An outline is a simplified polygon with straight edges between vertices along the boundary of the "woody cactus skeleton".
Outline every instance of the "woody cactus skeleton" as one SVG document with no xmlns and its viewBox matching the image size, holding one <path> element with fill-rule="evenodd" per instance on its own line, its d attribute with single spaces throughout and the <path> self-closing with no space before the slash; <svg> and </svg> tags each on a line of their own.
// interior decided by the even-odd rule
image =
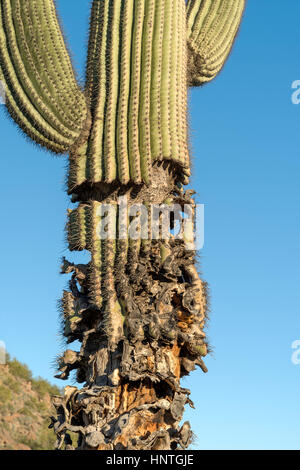
<svg viewBox="0 0 300 470">
<path fill-rule="evenodd" d="M 192 405 L 188 390 L 180 388 L 180 378 L 199 366 L 206 371 L 202 358 L 207 352 L 204 329 L 207 308 L 206 287 L 195 269 L 195 252 L 188 249 L 184 240 L 173 237 L 153 240 L 147 236 L 134 238 L 120 236 L 120 220 L 131 220 L 130 211 L 134 205 L 143 204 L 150 219 L 151 205 L 194 205 L 190 192 L 182 190 L 190 175 L 187 129 L 187 87 L 201 85 L 213 79 L 221 69 L 230 51 L 242 17 L 245 0 L 139 0 L 94 0 L 92 4 L 85 90 L 78 86 L 59 24 L 53 0 L 0 0 L 0 77 L 5 85 L 7 109 L 12 117 L 31 139 L 55 153 L 69 153 L 68 192 L 74 204 L 68 215 L 67 231 L 70 250 L 89 250 L 91 261 L 83 266 L 63 260 L 62 272 L 71 275 L 70 288 L 64 292 L 61 307 L 67 341 L 79 340 L 82 345 L 80 351 L 67 350 L 59 360 L 60 378 L 67 379 L 71 370 L 77 369 L 77 380 L 84 388 L 66 387 L 64 398 L 53 399 L 59 416 L 51 420 L 58 437 L 57 447 L 105 449 L 167 449 L 186 448 L 192 439 L 189 423 L 179 426 L 186 402 Z M 114 207 L 106 237 L 99 236 L 104 224 L 103 206 Z M 69 431 L 78 432 L 78 443 L 71 443 Z M 125 216 L 119 200 L 127 202 Z"/>
</svg>

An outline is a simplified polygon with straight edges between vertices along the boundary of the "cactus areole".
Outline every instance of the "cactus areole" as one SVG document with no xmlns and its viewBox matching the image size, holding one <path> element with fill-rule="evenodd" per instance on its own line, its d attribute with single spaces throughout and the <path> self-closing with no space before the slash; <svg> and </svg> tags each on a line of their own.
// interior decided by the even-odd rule
<svg viewBox="0 0 300 470">
<path fill-rule="evenodd" d="M 70 276 L 69 289 L 64 291 L 61 303 L 64 336 L 69 344 L 78 339 L 81 343 L 80 351 L 67 350 L 59 360 L 59 378 L 67 379 L 72 370 L 77 370 L 77 380 L 83 387 L 66 387 L 64 397 L 53 397 L 58 416 L 52 418 L 52 426 L 57 433 L 57 448 L 110 450 L 117 449 L 186 449 L 190 443 L 192 435 L 189 423 L 180 424 L 186 403 L 193 407 L 189 390 L 180 387 L 180 378 L 194 370 L 197 364 L 206 373 L 203 357 L 208 353 L 204 330 L 207 313 L 206 284 L 200 279 L 195 266 L 195 250 L 188 247 L 184 237 L 154 237 L 151 229 L 153 206 L 196 207 L 189 191 L 183 191 L 190 177 L 190 160 L 187 131 L 187 87 L 201 85 L 213 79 L 222 68 L 229 54 L 240 24 L 245 4 L 243 0 L 92 0 L 85 87 L 78 85 L 61 30 L 53 0 L 0 0 L 0 78 L 5 87 L 7 110 L 19 126 L 32 140 L 58 154 L 69 154 L 68 191 L 74 207 L 68 212 L 67 235 L 70 250 L 88 250 L 91 260 L 82 266 L 63 259 L 62 272 Z M 138 236 L 132 237 L 123 227 L 134 220 Z M 78 439 L 71 440 L 70 432 L 78 434 Z M 132 217 L 132 209 L 137 207 L 136 217 Z"/>
</svg>

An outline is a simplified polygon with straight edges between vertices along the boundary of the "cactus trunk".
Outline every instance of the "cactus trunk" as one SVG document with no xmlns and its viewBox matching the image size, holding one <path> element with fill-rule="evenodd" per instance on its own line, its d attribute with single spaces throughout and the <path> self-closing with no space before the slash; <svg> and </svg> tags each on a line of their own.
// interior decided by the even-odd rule
<svg viewBox="0 0 300 470">
<path fill-rule="evenodd" d="M 69 211 L 67 230 L 70 250 L 89 250 L 92 260 L 86 265 L 76 265 L 64 260 L 62 272 L 72 274 L 69 291 L 64 293 L 61 305 L 64 322 L 64 334 L 69 343 L 78 339 L 83 345 L 78 353 L 68 350 L 60 361 L 60 378 L 67 379 L 71 370 L 77 369 L 77 381 L 85 383 L 84 389 L 66 388 L 66 397 L 55 401 L 59 419 L 55 425 L 60 447 L 65 441 L 69 430 L 79 432 L 79 449 L 165 449 L 186 448 L 190 442 L 192 434 L 187 422 L 180 428 L 185 403 L 192 405 L 188 390 L 180 388 L 180 378 L 199 366 L 206 371 L 202 358 L 207 352 L 204 329 L 207 307 L 206 284 L 201 281 L 195 268 L 195 252 L 187 249 L 184 239 L 148 239 L 151 228 L 151 208 L 174 204 L 183 209 L 187 205 L 193 207 L 191 196 L 175 185 L 176 175 L 171 167 L 159 164 L 152 167 L 151 185 L 109 187 L 106 197 L 99 198 L 100 193 L 89 191 L 74 210 Z M 125 223 L 131 221 L 134 207 L 137 214 L 135 223 L 139 236 L 131 239 L 123 229 Z M 110 218 L 106 211 L 108 207 L 112 208 Z"/>
<path fill-rule="evenodd" d="M 63 272 L 72 273 L 69 292 L 65 292 L 62 305 L 65 328 L 64 333 L 69 342 L 79 340 L 83 345 L 78 353 L 67 351 L 60 363 L 61 378 L 66 379 L 72 369 L 77 369 L 77 380 L 85 384 L 83 389 L 67 388 L 65 400 L 57 399 L 56 403 L 59 419 L 55 425 L 60 447 L 71 429 L 79 433 L 78 449 L 164 449 L 187 448 L 192 435 L 188 422 L 180 426 L 185 404 L 192 405 L 188 390 L 180 388 L 180 379 L 198 365 L 206 371 L 202 358 L 207 352 L 204 330 L 206 311 L 206 285 L 199 278 L 194 265 L 195 253 L 186 249 L 184 240 L 168 239 L 152 240 L 151 213 L 153 206 L 177 204 L 181 209 L 186 204 L 193 206 L 193 200 L 180 187 L 189 174 L 186 115 L 187 101 L 187 55 L 185 1 L 104 0 L 94 3 L 91 25 L 90 53 L 87 71 L 87 88 L 92 106 L 92 127 L 88 144 L 70 157 L 69 191 L 78 205 L 70 212 L 67 227 L 70 250 L 88 250 L 92 256 L 88 265 L 78 267 L 64 260 Z M 141 233 L 135 238 L 122 234 L 122 223 L 132 221 L 131 209 L 142 204 L 145 219 L 137 218 L 136 227 Z M 105 217 L 105 209 L 110 205 L 113 209 L 109 222 Z M 104 231 L 107 222 L 107 238 Z M 126 199 L 126 208 L 121 206 Z"/>
</svg>

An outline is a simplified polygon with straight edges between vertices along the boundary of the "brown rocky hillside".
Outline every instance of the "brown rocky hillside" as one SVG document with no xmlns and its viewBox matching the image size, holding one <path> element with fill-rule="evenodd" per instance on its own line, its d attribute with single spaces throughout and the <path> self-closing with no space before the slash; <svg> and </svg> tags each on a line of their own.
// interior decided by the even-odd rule
<svg viewBox="0 0 300 470">
<path fill-rule="evenodd" d="M 49 416 L 55 414 L 51 404 L 50 396 L 60 394 L 60 390 L 47 381 L 40 378 L 34 379 L 31 372 L 28 367 L 15 359 L 11 359 L 7 355 L 7 360 L 5 365 L 0 365 L 0 450 L 54 450 L 55 437 L 53 431 L 48 429 L 50 421 Z"/>
</svg>

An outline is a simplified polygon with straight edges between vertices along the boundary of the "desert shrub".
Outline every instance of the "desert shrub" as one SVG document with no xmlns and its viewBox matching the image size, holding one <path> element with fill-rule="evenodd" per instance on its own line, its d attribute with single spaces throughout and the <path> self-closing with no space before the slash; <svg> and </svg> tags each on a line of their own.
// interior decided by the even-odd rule
<svg viewBox="0 0 300 470">
<path fill-rule="evenodd" d="M 49 411 L 49 408 L 46 403 L 41 400 L 37 399 L 34 397 L 30 397 L 24 404 L 25 407 L 37 412 L 42 415 L 43 415 Z"/>
<path fill-rule="evenodd" d="M 20 383 L 16 382 L 18 381 L 16 380 L 11 377 L 8 376 L 4 378 L 3 383 L 5 385 L 12 391 L 16 393 L 19 393 L 21 389 L 21 387 Z"/>
<path fill-rule="evenodd" d="M 13 360 L 9 360 L 8 364 L 10 373 L 16 377 L 18 377 L 27 381 L 30 381 L 32 378 L 32 374 L 30 370 L 26 364 L 23 364 L 18 361 L 14 358 Z"/>
<path fill-rule="evenodd" d="M 0 385 L 0 406 L 7 403 L 11 401 L 12 397 L 12 394 L 10 390 L 6 387 L 2 385 Z"/>
<path fill-rule="evenodd" d="M 39 395 L 40 397 L 44 397 L 46 394 L 53 395 L 59 395 L 60 393 L 60 389 L 56 386 L 51 384 L 46 380 L 39 377 L 37 379 L 33 379 L 32 382 L 32 389 L 36 391 Z"/>
<path fill-rule="evenodd" d="M 24 436 L 20 435 L 18 439 L 19 442 L 30 447 L 31 450 L 54 450 L 56 439 L 53 430 L 48 429 L 49 421 L 48 419 L 45 419 L 43 424 L 36 438 L 34 439 L 27 437 L 29 436 Z"/>
<path fill-rule="evenodd" d="M 19 410 L 18 411 L 19 414 L 23 416 L 30 417 L 34 417 L 34 413 L 32 411 L 28 406 L 24 405 L 24 407 Z"/>
</svg>

